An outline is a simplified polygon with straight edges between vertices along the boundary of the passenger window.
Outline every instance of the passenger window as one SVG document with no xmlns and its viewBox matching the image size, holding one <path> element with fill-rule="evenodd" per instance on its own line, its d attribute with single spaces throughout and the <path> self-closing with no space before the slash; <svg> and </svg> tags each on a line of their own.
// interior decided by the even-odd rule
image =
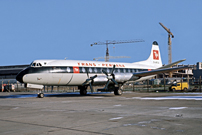
<svg viewBox="0 0 202 135">
<path fill-rule="evenodd" d="M 84 73 L 85 73 L 85 68 L 83 66 L 81 71 Z"/>
<path fill-rule="evenodd" d="M 68 66 L 67 68 L 67 72 L 70 73 L 71 71 L 71 70 Z"/>
<path fill-rule="evenodd" d="M 97 68 L 94 68 L 95 73 L 97 73 Z"/>
<path fill-rule="evenodd" d="M 89 72 L 92 73 L 93 69 L 92 71 L 92 68 L 89 68 Z"/>
</svg>

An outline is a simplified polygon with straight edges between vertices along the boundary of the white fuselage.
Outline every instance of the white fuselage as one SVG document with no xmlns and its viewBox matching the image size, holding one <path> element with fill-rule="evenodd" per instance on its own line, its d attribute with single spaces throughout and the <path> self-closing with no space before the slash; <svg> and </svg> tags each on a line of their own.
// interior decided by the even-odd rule
<svg viewBox="0 0 202 135">
<path fill-rule="evenodd" d="M 110 74 L 113 66 L 114 65 L 116 66 L 114 74 L 115 75 L 115 79 L 118 83 L 122 83 L 127 81 L 130 80 L 135 80 L 139 78 L 133 78 L 133 73 L 141 71 L 147 71 L 156 68 L 151 66 L 147 65 L 143 65 L 132 63 L 127 63 L 105 62 L 86 61 L 68 60 L 36 60 L 26 69 L 24 70 L 29 70 L 23 77 L 23 81 L 24 83 L 28 83 L 46 85 L 72 85 L 72 86 L 76 85 L 76 86 L 80 85 L 85 82 L 88 78 L 86 70 L 88 70 L 89 76 L 90 77 L 97 75 L 97 76 L 94 80 L 93 86 L 94 85 L 99 85 L 104 84 L 107 82 L 107 78 L 105 74 L 102 73 L 102 69 L 103 70 Z"/>
</svg>

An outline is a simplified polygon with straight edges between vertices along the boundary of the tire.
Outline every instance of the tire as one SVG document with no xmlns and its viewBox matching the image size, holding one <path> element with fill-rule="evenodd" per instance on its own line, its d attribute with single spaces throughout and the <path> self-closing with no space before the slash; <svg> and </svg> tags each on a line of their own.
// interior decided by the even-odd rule
<svg viewBox="0 0 202 135">
<path fill-rule="evenodd" d="M 174 93 L 176 91 L 174 87 L 172 90 Z"/>
<path fill-rule="evenodd" d="M 184 88 L 185 93 L 187 90 L 187 88 Z"/>
<path fill-rule="evenodd" d="M 87 95 L 87 90 L 85 89 L 81 89 L 80 91 L 80 95 Z"/>
<path fill-rule="evenodd" d="M 44 93 L 39 93 L 38 96 L 38 98 L 44 98 Z"/>
<path fill-rule="evenodd" d="M 123 93 L 121 89 L 117 89 L 119 90 L 114 90 L 114 95 L 122 95 L 122 93 Z"/>
</svg>

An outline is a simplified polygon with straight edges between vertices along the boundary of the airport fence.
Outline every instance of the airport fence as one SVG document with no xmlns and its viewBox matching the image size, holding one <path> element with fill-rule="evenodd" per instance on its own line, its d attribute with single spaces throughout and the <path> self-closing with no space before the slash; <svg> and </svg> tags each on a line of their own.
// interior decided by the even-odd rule
<svg viewBox="0 0 202 135">
<path fill-rule="evenodd" d="M 26 87 L 27 86 L 16 81 L 10 80 L 9 79 L 7 80 L 2 81 L 1 89 L 0 91 L 3 92 L 35 92 L 42 91 L 47 93 L 56 92 L 62 93 L 63 92 L 79 92 L 78 87 L 76 86 L 45 86 L 45 88 L 41 89 L 32 88 Z M 123 85 L 122 88 L 123 91 L 140 92 L 173 92 L 169 89 L 173 82 L 168 81 L 168 79 L 166 80 L 157 80 L 153 79 L 149 80 L 148 80 L 140 82 L 128 82 Z M 185 91 L 188 92 L 201 92 L 202 90 L 202 86 L 201 78 L 197 79 L 191 79 L 187 80 L 187 79 L 178 78 L 177 82 L 188 82 L 189 86 L 189 88 Z M 94 92 L 98 91 L 96 90 L 104 88 L 104 86 L 94 86 Z M 88 88 L 89 93 L 91 91 L 89 87 Z M 7 91 L 4 89 L 8 89 L 8 91 Z"/>
<path fill-rule="evenodd" d="M 174 81 L 167 81 L 170 79 L 163 80 L 162 78 L 160 82 L 158 83 L 154 83 L 154 80 L 147 80 L 140 82 L 129 82 L 124 85 L 123 86 L 123 90 L 125 91 L 142 92 L 202 92 L 202 83 L 201 78 L 197 79 L 189 79 L 189 80 L 185 78 L 179 78 L 176 80 L 175 78 Z M 171 86 L 175 83 L 184 83 L 185 81 L 188 85 L 188 88 L 185 90 L 179 90 L 173 91 L 171 88 Z"/>
</svg>

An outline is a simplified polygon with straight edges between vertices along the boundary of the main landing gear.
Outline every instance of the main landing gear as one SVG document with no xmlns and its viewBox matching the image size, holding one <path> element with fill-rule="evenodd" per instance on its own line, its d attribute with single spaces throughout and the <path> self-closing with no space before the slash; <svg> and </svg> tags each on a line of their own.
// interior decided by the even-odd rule
<svg viewBox="0 0 202 135">
<path fill-rule="evenodd" d="M 113 84 L 109 84 L 106 89 L 104 88 L 105 89 L 100 89 L 97 91 L 105 92 L 109 92 L 114 91 L 114 95 L 122 95 L 123 92 L 122 91 L 120 88 L 120 85 L 119 87 L 115 87 L 115 85 Z M 83 95 L 87 95 L 87 87 L 89 86 L 78 86 L 78 89 L 80 89 L 80 95 L 85 96 Z"/>
<path fill-rule="evenodd" d="M 78 89 L 80 89 L 80 95 L 82 95 L 82 96 L 87 94 L 87 87 L 89 86 L 78 86 Z"/>
<path fill-rule="evenodd" d="M 118 90 L 114 90 L 114 95 L 122 95 L 122 93 L 123 93 L 121 89 L 116 89 Z"/>
<path fill-rule="evenodd" d="M 107 91 L 114 91 L 114 95 L 122 95 L 123 92 L 122 91 L 120 88 L 120 85 L 119 87 L 115 87 L 115 85 L 113 84 L 109 84 L 106 90 Z"/>
</svg>

